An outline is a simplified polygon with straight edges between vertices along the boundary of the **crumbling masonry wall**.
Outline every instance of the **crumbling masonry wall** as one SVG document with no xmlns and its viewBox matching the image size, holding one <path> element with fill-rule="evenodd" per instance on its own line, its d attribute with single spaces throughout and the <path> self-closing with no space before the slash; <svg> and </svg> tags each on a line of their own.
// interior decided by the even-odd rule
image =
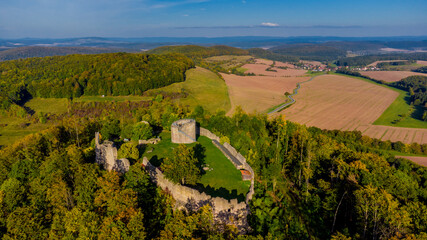
<svg viewBox="0 0 427 240">
<path fill-rule="evenodd" d="M 143 162 L 150 176 L 155 183 L 165 191 L 171 194 L 171 195 L 177 202 L 177 207 L 184 207 L 189 210 L 193 211 L 197 211 L 199 208 L 208 204 L 212 207 L 213 215 L 216 221 L 227 224 L 233 224 L 243 233 L 248 229 L 247 216 L 249 213 L 249 206 L 244 202 L 239 203 L 237 199 L 233 199 L 229 201 L 223 198 L 217 197 L 213 197 L 197 190 L 178 184 L 173 183 L 167 179 L 165 177 L 161 171 L 150 163 L 146 157 L 144 157 Z"/>
<path fill-rule="evenodd" d="M 103 166 L 107 171 L 109 171 L 113 170 L 122 173 L 129 171 L 130 165 L 130 164 L 129 160 L 125 158 L 120 159 L 116 159 L 118 158 L 117 149 L 114 145 L 114 143 L 110 141 L 104 141 L 101 145 L 99 142 L 99 132 L 95 132 L 95 143 L 96 163 Z"/>
</svg>

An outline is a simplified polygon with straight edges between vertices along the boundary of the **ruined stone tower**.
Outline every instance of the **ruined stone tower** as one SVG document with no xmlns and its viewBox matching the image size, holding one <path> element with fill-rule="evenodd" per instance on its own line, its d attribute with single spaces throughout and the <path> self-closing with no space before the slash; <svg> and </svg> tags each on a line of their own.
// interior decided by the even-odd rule
<svg viewBox="0 0 427 240">
<path fill-rule="evenodd" d="M 129 170 L 130 164 L 128 159 L 124 158 L 117 160 L 118 156 L 117 152 L 117 148 L 115 147 L 113 142 L 109 141 L 104 141 L 101 145 L 99 142 L 99 132 L 95 132 L 95 140 L 96 148 L 95 146 L 96 159 L 96 163 L 103 166 L 106 170 L 110 171 L 112 170 L 123 173 L 127 172 Z"/>
<path fill-rule="evenodd" d="M 196 121 L 193 119 L 182 119 L 172 123 L 171 128 L 171 140 L 173 143 L 186 144 L 196 142 Z"/>
</svg>

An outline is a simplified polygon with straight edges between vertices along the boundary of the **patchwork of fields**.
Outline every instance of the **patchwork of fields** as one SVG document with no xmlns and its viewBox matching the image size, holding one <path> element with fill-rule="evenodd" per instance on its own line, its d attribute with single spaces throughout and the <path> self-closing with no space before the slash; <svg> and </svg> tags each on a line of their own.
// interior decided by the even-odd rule
<svg viewBox="0 0 427 240">
<path fill-rule="evenodd" d="M 285 63 L 277 62 L 275 63 L 275 67 L 270 67 L 273 63 L 273 61 L 261 59 L 256 59 L 256 62 L 253 64 L 246 64 L 241 67 L 248 70 L 244 73 L 252 73 L 256 75 L 263 76 L 284 77 L 288 77 L 303 76 L 306 72 L 305 70 L 295 69 L 293 65 Z M 277 67 L 286 67 L 289 69 L 282 69 Z M 270 71 L 266 70 L 266 69 L 270 68 Z"/>
</svg>

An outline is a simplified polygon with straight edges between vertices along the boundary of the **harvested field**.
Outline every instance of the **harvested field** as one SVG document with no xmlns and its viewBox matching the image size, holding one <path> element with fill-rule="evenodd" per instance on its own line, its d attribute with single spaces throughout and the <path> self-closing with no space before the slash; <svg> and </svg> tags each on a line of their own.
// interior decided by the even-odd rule
<svg viewBox="0 0 427 240">
<path fill-rule="evenodd" d="M 417 64 L 425 66 L 427 66 L 427 61 L 423 61 L 419 60 L 418 59 Z"/>
<path fill-rule="evenodd" d="M 396 158 L 404 158 L 409 160 L 417 164 L 422 166 L 427 167 L 427 157 L 423 157 L 409 156 L 396 156 Z"/>
<path fill-rule="evenodd" d="M 427 76 L 427 74 L 420 73 L 407 71 L 362 71 L 360 72 L 363 76 L 367 76 L 374 79 L 378 80 L 382 80 L 386 82 L 395 82 L 400 80 L 409 76 L 418 75 Z"/>
<path fill-rule="evenodd" d="M 285 63 L 276 61 L 275 64 L 276 67 L 286 67 L 290 69 L 296 68 L 295 67 L 295 65 L 289 63 Z"/>
<path fill-rule="evenodd" d="M 242 106 L 243 110 L 247 112 L 264 112 L 269 108 L 277 105 L 286 101 L 285 92 L 292 92 L 298 82 L 306 81 L 310 77 L 283 77 L 261 76 L 240 76 L 229 74 L 222 74 L 228 87 L 229 94 L 232 106 L 230 113 L 238 106 Z"/>
<path fill-rule="evenodd" d="M 427 142 L 427 129 L 406 128 L 372 125 L 396 98 L 399 94 L 393 90 L 361 80 L 344 76 L 332 75 L 317 76 L 313 81 L 303 84 L 299 92 L 295 97 L 296 103 L 279 114 L 285 114 L 288 120 L 324 129 L 357 130 L 368 136 L 384 140 L 401 141 L 406 143 L 417 142 L 422 144 Z"/>
<path fill-rule="evenodd" d="M 289 77 L 302 76 L 307 72 L 304 70 L 294 69 L 294 65 L 285 63 L 280 62 L 276 62 L 276 66 L 290 67 L 288 68 L 290 69 L 281 69 L 276 67 L 272 67 L 271 70 L 273 71 L 266 71 L 266 69 L 270 67 L 273 63 L 273 61 L 262 59 L 256 59 L 256 63 L 252 64 L 246 64 L 241 67 L 247 69 L 249 69 L 244 73 L 253 73 L 257 75 L 263 76 L 284 77 Z"/>
</svg>

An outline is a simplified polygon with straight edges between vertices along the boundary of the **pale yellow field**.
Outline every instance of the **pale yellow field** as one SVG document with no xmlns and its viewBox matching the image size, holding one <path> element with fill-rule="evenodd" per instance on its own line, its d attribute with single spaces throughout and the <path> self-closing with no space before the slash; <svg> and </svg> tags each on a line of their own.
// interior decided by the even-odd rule
<svg viewBox="0 0 427 240">
<path fill-rule="evenodd" d="M 344 76 L 330 75 L 315 77 L 313 81 L 303 84 L 299 92 L 295 97 L 296 103 L 279 114 L 284 114 L 288 120 L 324 129 L 357 130 L 368 136 L 384 140 L 401 141 L 406 143 L 417 142 L 422 144 L 427 142 L 427 129 L 403 128 L 373 125 L 372 124 L 398 96 L 398 92 L 361 80 Z"/>
</svg>

